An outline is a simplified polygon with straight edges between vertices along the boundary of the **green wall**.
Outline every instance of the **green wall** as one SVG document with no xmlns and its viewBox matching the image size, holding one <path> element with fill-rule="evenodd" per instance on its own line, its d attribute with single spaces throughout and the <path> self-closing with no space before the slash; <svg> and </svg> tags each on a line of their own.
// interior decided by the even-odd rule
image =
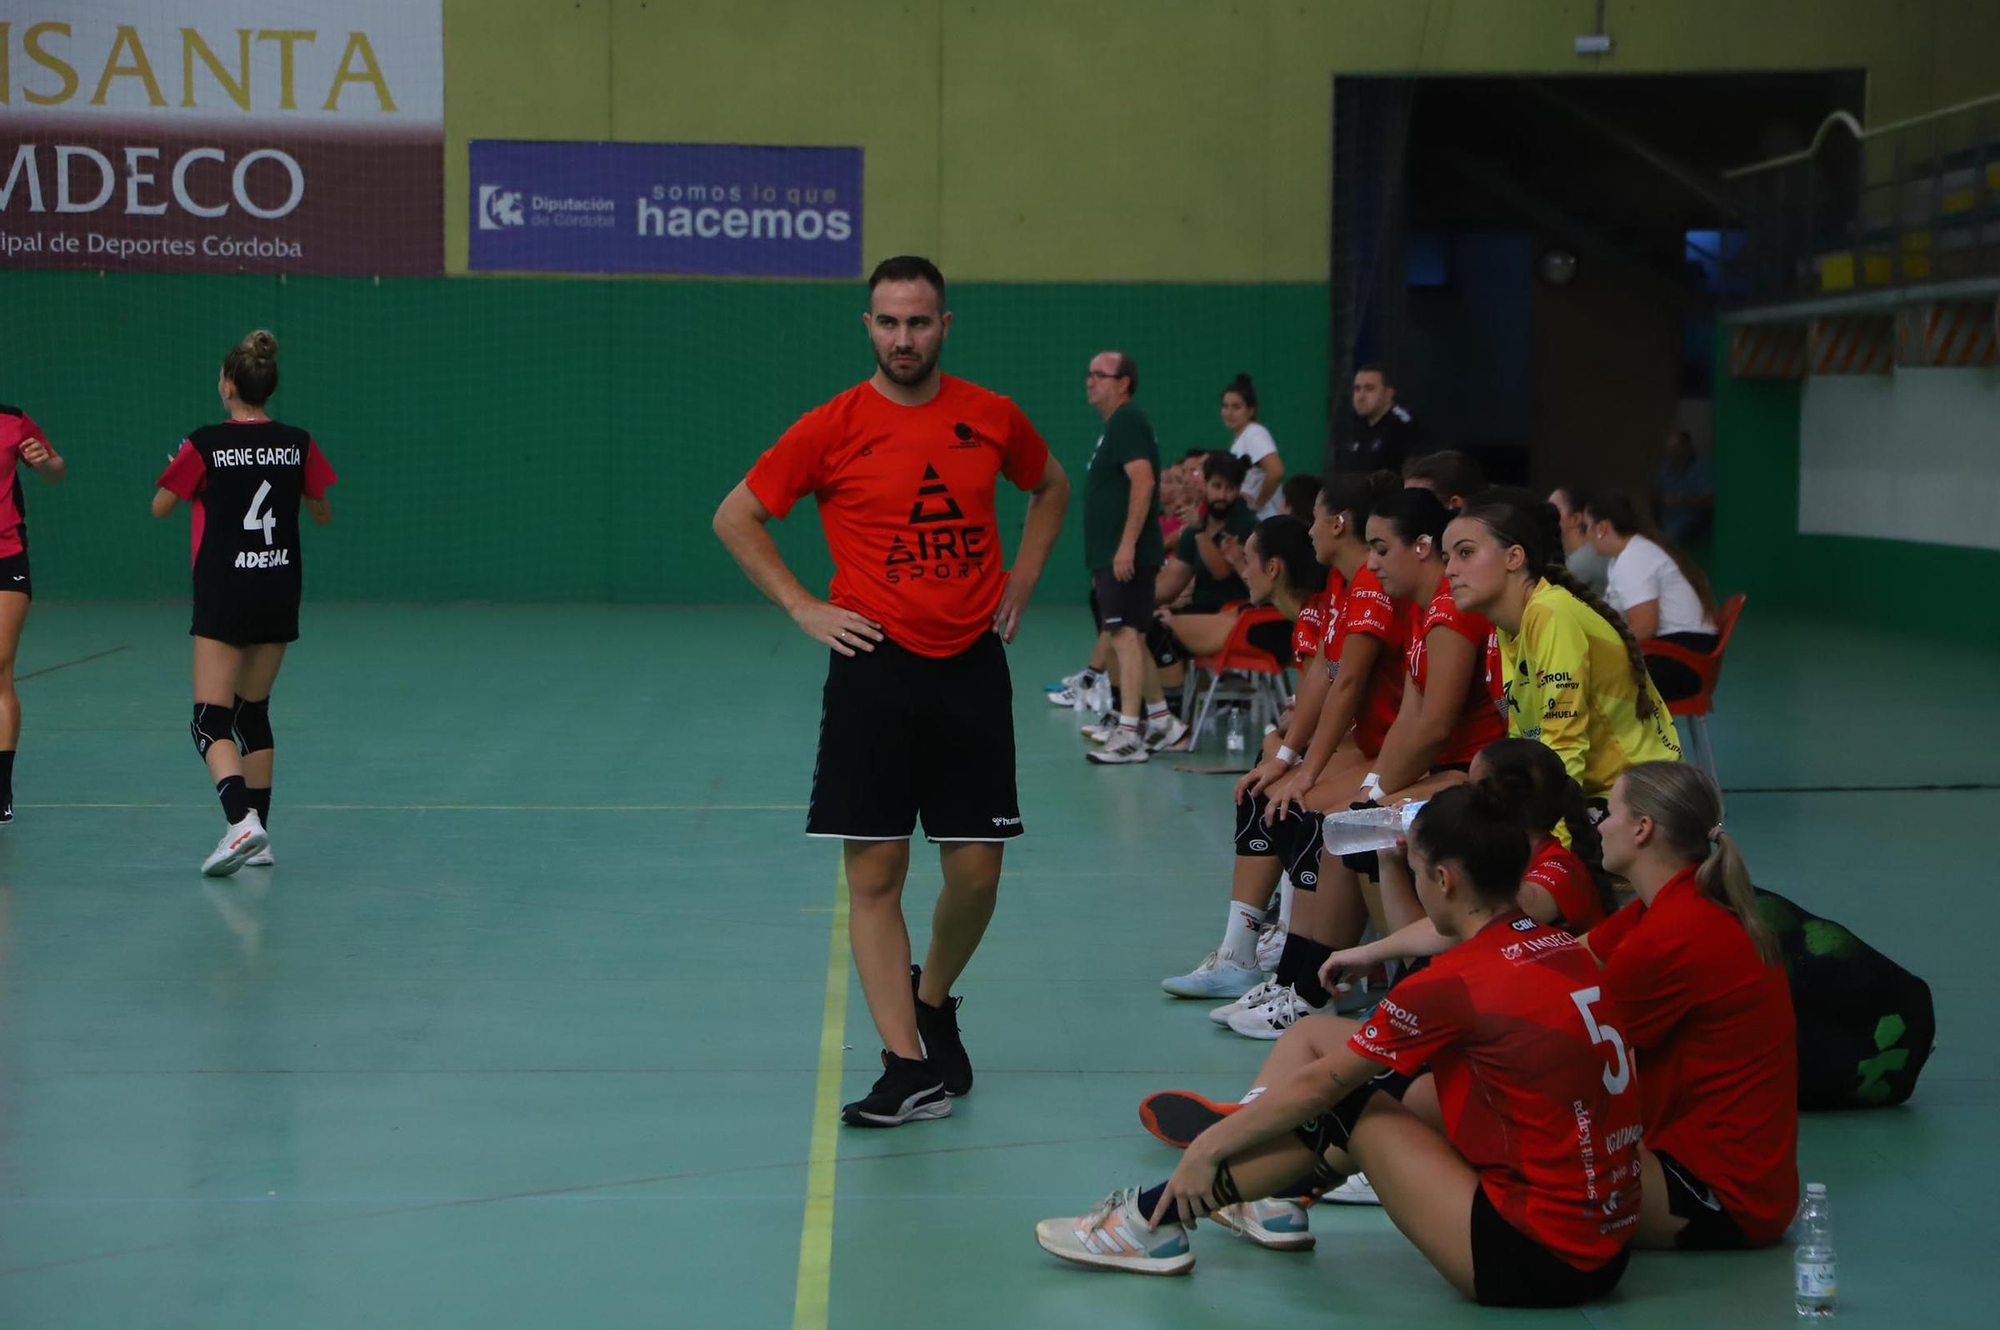
<svg viewBox="0 0 2000 1330">
<path fill-rule="evenodd" d="M 1715 561 L 1719 593 L 1745 592 L 1753 599 L 1748 614 L 1763 606 L 1868 622 L 1876 626 L 2000 646 L 2000 618 L 1984 611 L 1977 591 L 2000 581 L 2000 551 L 1886 540 L 1800 534 L 1798 527 L 1802 382 L 1737 380 L 1727 372 L 1727 335 L 1717 336 L 1714 457 L 1718 492 Z"/>
<path fill-rule="evenodd" d="M 252 326 L 271 326 L 282 342 L 278 414 L 312 430 L 344 479 L 334 492 L 336 526 L 308 534 L 309 585 L 315 597 L 408 600 L 718 601 L 754 596 L 709 532 L 709 513 L 760 451 L 802 412 L 871 372 L 859 290 L 849 285 L 640 281 L 242 279 L 0 273 L 0 307 L 27 314 L 0 320 L 0 398 L 26 404 L 69 460 L 71 482 L 48 491 L 26 475 L 38 591 L 61 598 L 177 595 L 186 587 L 186 519 L 155 525 L 144 510 L 160 467 L 184 431 L 219 415 L 213 387 L 221 354 Z M 1116 345 L 1139 359 L 1144 404 L 1170 452 L 1227 441 L 1214 409 L 1221 386 L 1240 368 L 1256 373 L 1273 433 L 1315 454 L 1326 413 L 1324 291 L 1318 286 L 973 284 L 955 285 L 946 368 L 1016 397 L 1069 468 L 1081 470 L 1099 423 L 1083 399 L 1083 372 L 1092 353 Z M 810 586 L 831 574 L 808 504 L 780 528 L 785 550 Z M 1073 520 L 1042 593 L 1052 600 L 1079 600 L 1084 589 Z M 1025 500 L 1008 492 L 1002 525 L 1015 531 Z"/>
</svg>

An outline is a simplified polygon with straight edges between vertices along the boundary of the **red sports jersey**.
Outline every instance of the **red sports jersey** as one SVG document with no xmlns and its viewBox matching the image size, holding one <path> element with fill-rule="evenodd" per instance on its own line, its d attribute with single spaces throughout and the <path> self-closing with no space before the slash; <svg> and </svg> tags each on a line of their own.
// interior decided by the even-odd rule
<svg viewBox="0 0 2000 1330">
<path fill-rule="evenodd" d="M 1507 1222 L 1576 1268 L 1596 1270 L 1630 1243 L 1639 1218 L 1640 1103 L 1615 1006 L 1603 997 L 1598 966 L 1572 936 L 1514 912 L 1492 922 L 1395 985 L 1349 1041 L 1354 1051 L 1412 1076 L 1428 1065 L 1434 1075 L 1448 1140 L 1476 1171 L 1489 1201 Z"/>
<path fill-rule="evenodd" d="M 46 437 L 27 412 L 15 407 L 0 405 L 0 559 L 21 553 L 25 548 L 25 511 L 16 470 L 22 464 L 21 449 L 31 438 L 46 441 Z"/>
<path fill-rule="evenodd" d="M 1326 654 L 1330 676 L 1337 673 L 1346 637 L 1356 633 L 1377 638 L 1382 643 L 1354 722 L 1356 744 L 1370 758 L 1376 757 L 1401 705 L 1404 675 L 1401 659 L 1407 626 L 1405 617 L 1383 589 L 1375 573 L 1363 565 L 1348 584 L 1340 613 L 1332 624 Z"/>
<path fill-rule="evenodd" d="M 1340 575 L 1333 571 L 1325 589 L 1309 597 L 1302 607 L 1294 624 L 1292 651 L 1294 663 L 1302 664 L 1318 653 L 1327 633 L 1327 625 L 1339 602 Z"/>
<path fill-rule="evenodd" d="M 962 653 L 989 630 L 1007 578 L 994 504 L 999 475 L 1025 491 L 1040 483 L 1049 457 L 1047 445 L 1012 399 L 942 373 L 938 394 L 920 406 L 899 406 L 866 381 L 802 416 L 751 468 L 746 484 L 771 514 L 782 518 L 805 495 L 814 495 L 835 567 L 829 601 L 880 623 L 892 641 L 922 656 L 946 657 Z"/>
<path fill-rule="evenodd" d="M 1559 925 L 1573 934 L 1580 935 L 1599 924 L 1605 918 L 1597 887 L 1586 864 L 1551 834 L 1535 848 L 1525 879 L 1545 888 L 1554 900 L 1560 913 Z"/>
<path fill-rule="evenodd" d="M 156 482 L 158 487 L 169 491 L 191 506 L 191 562 L 199 562 L 206 525 L 205 496 L 209 483 L 208 464 L 203 450 L 187 437 Z M 306 435 L 300 495 L 316 500 L 324 497 L 328 488 L 337 481 L 337 475 L 310 435 Z M 211 428 L 262 426 L 261 430 L 246 430 L 246 435 L 262 435 L 279 426 L 270 421 L 233 419 Z M 252 524 L 252 509 L 261 517 L 269 490 L 268 486 L 246 509 L 245 524 Z M 272 509 L 274 521 L 288 521 L 296 531 L 296 497 L 288 514 L 280 505 Z M 262 477 L 265 466 L 282 466 L 282 461 L 266 463 L 254 458 L 243 459 L 241 465 Z"/>
<path fill-rule="evenodd" d="M 1469 763 L 1482 748 L 1506 735 L 1505 721 L 1492 703 L 1483 670 L 1488 639 L 1494 636 L 1493 625 L 1481 615 L 1459 609 L 1453 601 L 1448 580 L 1442 579 L 1428 604 L 1410 603 L 1406 611 L 1408 622 L 1407 666 L 1410 677 L 1419 691 L 1426 688 L 1428 672 L 1427 636 L 1441 627 L 1470 640 L 1479 654 L 1461 706 L 1459 717 L 1446 741 L 1432 761 L 1432 767 Z"/>
<path fill-rule="evenodd" d="M 1647 1144 L 1674 1157 L 1706 1184 L 1752 1244 L 1776 1242 L 1792 1218 L 1798 1197 L 1796 1020 L 1783 967 L 1764 964 L 1746 932 L 1730 912 L 1701 892 L 1691 867 L 1662 887 L 1649 908 L 1636 900 L 1590 931 L 1588 945 L 1605 962 L 1604 987 L 1621 1004 L 1626 1033 L 1642 1062 Z"/>
</svg>

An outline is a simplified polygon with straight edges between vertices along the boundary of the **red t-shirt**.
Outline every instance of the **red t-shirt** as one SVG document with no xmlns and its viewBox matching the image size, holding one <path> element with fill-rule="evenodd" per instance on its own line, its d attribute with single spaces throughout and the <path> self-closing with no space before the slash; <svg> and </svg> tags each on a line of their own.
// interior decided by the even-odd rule
<svg viewBox="0 0 2000 1330">
<path fill-rule="evenodd" d="M 1318 653 L 1328 634 L 1329 621 L 1336 612 L 1345 583 L 1337 571 L 1331 571 L 1326 588 L 1308 598 L 1294 623 L 1292 651 L 1294 661 L 1301 665 Z"/>
<path fill-rule="evenodd" d="M 1400 658 L 1407 628 L 1406 621 L 1371 569 L 1362 566 L 1348 585 L 1341 609 L 1330 628 L 1326 654 L 1330 675 L 1337 675 L 1345 639 L 1353 633 L 1376 637 L 1381 643 L 1354 722 L 1356 744 L 1371 759 L 1377 755 L 1402 703 L 1403 671 Z"/>
<path fill-rule="evenodd" d="M 1599 924 L 1605 917 L 1596 884 L 1583 861 L 1551 834 L 1535 848 L 1524 879 L 1545 888 L 1554 900 L 1560 914 L 1560 926 L 1573 934 L 1580 935 Z"/>
<path fill-rule="evenodd" d="M 1615 1006 L 1603 997 L 1598 965 L 1571 935 L 1514 912 L 1496 920 L 1397 983 L 1349 1040 L 1352 1050 L 1412 1076 L 1428 1065 L 1434 1076 L 1448 1140 L 1476 1171 L 1489 1201 L 1507 1222 L 1574 1267 L 1596 1270 L 1626 1246 L 1636 1231 L 1640 1206 L 1639 1168 L 1640 1105 Z"/>
<path fill-rule="evenodd" d="M 1001 474 L 1024 491 L 1040 483 L 1049 457 L 1047 445 L 1012 399 L 942 373 L 938 393 L 922 406 L 899 406 L 866 381 L 802 416 L 749 470 L 747 486 L 769 512 L 780 519 L 805 495 L 814 495 L 835 567 L 828 599 L 882 625 L 891 641 L 922 656 L 945 657 L 964 652 L 989 630 L 1007 578 L 995 510 L 996 481 Z"/>
<path fill-rule="evenodd" d="M 1604 987 L 1621 1005 L 1626 1032 L 1641 1062 L 1647 1145 L 1672 1156 L 1709 1188 L 1748 1239 L 1758 1246 L 1779 1240 L 1799 1200 L 1796 1021 L 1788 982 L 1781 966 L 1765 964 L 1734 914 L 1702 893 L 1691 867 L 1662 887 L 1650 907 L 1635 900 L 1589 932 L 1589 947 L 1605 962 Z"/>
<path fill-rule="evenodd" d="M 16 470 L 22 464 L 21 449 L 31 438 L 46 441 L 46 437 L 32 418 L 19 408 L 0 405 L 0 558 L 10 557 L 25 550 L 24 510 Z"/>
<path fill-rule="evenodd" d="M 1459 609 L 1453 601 L 1448 580 L 1443 578 L 1428 604 L 1410 603 L 1408 610 L 1408 673 L 1418 690 L 1426 689 L 1428 670 L 1427 636 L 1441 627 L 1458 634 L 1473 643 L 1483 663 L 1485 649 L 1495 630 L 1484 616 Z M 1469 763 L 1482 748 L 1506 735 L 1505 721 L 1492 704 L 1480 665 L 1476 663 L 1462 702 L 1459 717 L 1444 744 L 1432 761 L 1432 767 Z"/>
<path fill-rule="evenodd" d="M 179 448 L 155 483 L 190 505 L 191 561 L 198 560 L 206 523 L 205 505 L 202 497 L 207 485 L 207 464 L 202 452 L 184 437 Z M 309 434 L 305 453 L 302 492 L 307 499 L 320 500 L 339 477 Z M 224 424 L 243 426 L 266 422 L 231 419 Z"/>
</svg>

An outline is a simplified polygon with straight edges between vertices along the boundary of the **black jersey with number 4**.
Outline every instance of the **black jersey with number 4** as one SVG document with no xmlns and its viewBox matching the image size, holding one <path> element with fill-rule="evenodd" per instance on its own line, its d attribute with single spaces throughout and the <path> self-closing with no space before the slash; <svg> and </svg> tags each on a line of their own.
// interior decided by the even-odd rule
<svg viewBox="0 0 2000 1330">
<path fill-rule="evenodd" d="M 160 478 L 159 485 L 194 505 L 193 568 L 196 634 L 233 642 L 286 641 L 294 639 L 303 574 L 299 513 L 302 498 L 320 499 L 336 477 L 309 433 L 276 421 L 231 422 L 195 429 Z"/>
</svg>

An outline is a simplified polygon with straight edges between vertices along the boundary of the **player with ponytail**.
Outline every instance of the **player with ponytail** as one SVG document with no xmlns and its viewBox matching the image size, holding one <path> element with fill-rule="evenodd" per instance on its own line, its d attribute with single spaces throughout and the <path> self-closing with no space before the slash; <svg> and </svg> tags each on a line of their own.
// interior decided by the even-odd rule
<svg viewBox="0 0 2000 1330">
<path fill-rule="evenodd" d="M 1759 1247 L 1779 1242 L 1796 1206 L 1798 1061 L 1794 1007 L 1775 937 L 1759 917 L 1745 860 L 1725 827 L 1720 793 L 1705 774 L 1684 762 L 1647 762 L 1626 770 L 1614 787 L 1600 830 L 1606 869 L 1629 882 L 1640 898 L 1585 935 L 1585 944 L 1604 963 L 1604 991 L 1622 1013 L 1622 1029 L 1641 1062 L 1645 1137 L 1639 1246 L 1687 1250 Z"/>
<path fill-rule="evenodd" d="M 1620 773 L 1637 762 L 1680 759 L 1681 747 L 1671 718 L 1648 674 L 1640 646 L 1620 616 L 1567 573 L 1555 509 L 1544 502 L 1478 502 L 1452 521 L 1444 536 L 1453 600 L 1463 609 L 1484 615 L 1495 624 L 1497 652 L 1489 653 L 1490 686 L 1507 717 L 1509 735 L 1540 740 L 1557 753 L 1588 799 L 1602 800 Z"/>
</svg>

